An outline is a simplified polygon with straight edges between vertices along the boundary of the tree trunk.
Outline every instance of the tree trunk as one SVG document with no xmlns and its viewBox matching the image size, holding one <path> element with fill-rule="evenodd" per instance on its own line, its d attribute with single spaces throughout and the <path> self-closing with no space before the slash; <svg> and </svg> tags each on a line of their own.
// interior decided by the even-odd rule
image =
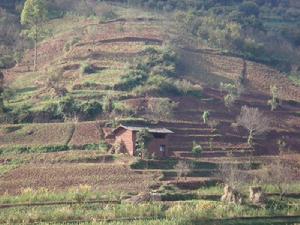
<svg viewBox="0 0 300 225">
<path fill-rule="evenodd" d="M 34 73 L 37 69 L 37 40 L 35 40 L 35 47 L 34 60 Z"/>
<path fill-rule="evenodd" d="M 251 130 L 250 129 L 248 138 L 247 143 L 252 146 L 253 144 L 253 130 Z"/>
</svg>

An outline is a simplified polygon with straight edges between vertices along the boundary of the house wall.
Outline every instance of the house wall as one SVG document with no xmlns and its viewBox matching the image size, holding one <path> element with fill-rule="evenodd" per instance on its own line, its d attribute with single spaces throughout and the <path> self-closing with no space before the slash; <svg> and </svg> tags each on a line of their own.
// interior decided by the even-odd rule
<svg viewBox="0 0 300 225">
<path fill-rule="evenodd" d="M 167 157 L 168 155 L 168 140 L 167 136 L 164 138 L 160 138 L 162 139 L 156 138 L 154 138 L 149 144 L 148 149 L 150 153 L 150 154 L 155 153 L 157 157 Z M 165 145 L 165 153 L 164 153 L 160 151 L 160 147 L 161 145 Z"/>
<path fill-rule="evenodd" d="M 131 131 L 123 129 L 124 130 L 119 131 L 117 135 L 116 133 L 116 141 L 119 142 L 123 142 L 129 155 L 133 156 L 135 152 L 135 133 Z"/>
<path fill-rule="evenodd" d="M 136 146 L 135 148 L 136 140 L 136 131 L 133 131 L 122 129 L 115 135 L 115 140 L 118 142 L 123 142 L 129 155 L 134 156 L 136 152 Z M 149 143 L 148 148 L 150 154 L 151 156 L 154 152 L 157 157 L 167 157 L 168 155 L 168 138 L 167 134 L 165 138 L 153 138 L 153 140 Z M 160 151 L 160 147 L 161 145 L 165 145 L 165 153 L 164 153 Z"/>
</svg>

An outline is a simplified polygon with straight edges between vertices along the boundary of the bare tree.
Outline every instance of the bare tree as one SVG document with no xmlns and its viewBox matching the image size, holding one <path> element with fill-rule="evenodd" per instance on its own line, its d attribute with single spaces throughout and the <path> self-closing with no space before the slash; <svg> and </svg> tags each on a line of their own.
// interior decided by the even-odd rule
<svg viewBox="0 0 300 225">
<path fill-rule="evenodd" d="M 240 114 L 237 119 L 237 124 L 247 129 L 249 133 L 248 138 L 248 144 L 252 145 L 253 144 L 253 140 L 256 135 L 259 135 L 269 130 L 270 126 L 270 120 L 261 112 L 260 112 L 258 108 L 254 108 L 245 106 L 243 106 L 241 110 Z"/>
<path fill-rule="evenodd" d="M 276 159 L 276 160 L 266 167 L 262 175 L 262 179 L 265 183 L 270 184 L 277 188 L 279 192 L 280 199 L 282 200 L 284 195 L 288 192 L 290 185 L 295 182 L 298 178 L 300 174 L 299 173 L 299 168 L 298 168 L 290 162 L 282 160 L 281 158 Z"/>
<path fill-rule="evenodd" d="M 242 201 L 242 196 L 240 193 L 241 188 L 247 184 L 249 184 L 249 182 L 252 178 L 246 171 L 241 169 L 236 161 L 229 161 L 231 162 L 220 164 L 219 169 L 216 174 L 216 177 L 220 179 L 224 184 L 224 192 L 220 200 L 228 203 L 241 204 L 243 200 Z"/>
<path fill-rule="evenodd" d="M 174 169 L 176 170 L 177 174 L 177 183 L 181 177 L 184 177 L 185 181 L 186 179 L 188 174 L 191 170 L 191 166 L 187 161 L 181 160 L 176 164 L 176 165 Z"/>
<path fill-rule="evenodd" d="M 224 184 L 229 186 L 233 188 L 234 189 L 239 189 L 244 185 L 250 180 L 249 175 L 244 171 L 240 169 L 237 162 L 236 161 L 232 161 L 229 163 L 222 163 L 219 167 L 219 169 L 216 175 L 216 177 L 220 179 Z"/>
<path fill-rule="evenodd" d="M 3 112 L 4 110 L 4 101 L 3 97 L 4 87 L 4 76 L 2 72 L 0 70 L 0 112 Z"/>
</svg>

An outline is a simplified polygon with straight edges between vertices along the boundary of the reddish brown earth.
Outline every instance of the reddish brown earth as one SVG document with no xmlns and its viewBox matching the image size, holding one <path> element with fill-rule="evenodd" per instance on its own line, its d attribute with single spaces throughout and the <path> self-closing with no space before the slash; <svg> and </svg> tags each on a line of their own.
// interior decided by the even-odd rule
<svg viewBox="0 0 300 225">
<path fill-rule="evenodd" d="M 0 177 L 0 194 L 7 192 L 11 194 L 16 194 L 21 192 L 25 188 L 31 188 L 35 190 L 39 188 L 45 187 L 50 190 L 67 190 L 72 187 L 76 187 L 81 184 L 84 185 L 86 184 L 92 186 L 92 188 L 101 192 L 108 192 L 112 190 L 116 192 L 131 192 L 138 193 L 147 190 L 157 176 L 155 173 L 150 174 L 148 173 L 135 172 L 129 169 L 127 165 L 109 164 L 38 164 L 32 165 L 28 164 L 20 167 Z"/>
<path fill-rule="evenodd" d="M 101 129 L 99 124 L 95 122 L 85 122 L 81 123 L 76 123 L 75 125 L 75 129 L 71 139 L 68 145 L 76 148 L 79 148 L 85 145 L 90 144 L 99 144 L 99 143 L 101 140 Z"/>
</svg>

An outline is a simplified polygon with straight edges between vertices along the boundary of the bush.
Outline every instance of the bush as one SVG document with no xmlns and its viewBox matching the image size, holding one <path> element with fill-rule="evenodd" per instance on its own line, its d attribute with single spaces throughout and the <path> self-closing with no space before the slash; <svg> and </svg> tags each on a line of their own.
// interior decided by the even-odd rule
<svg viewBox="0 0 300 225">
<path fill-rule="evenodd" d="M 85 102 L 79 106 L 79 109 L 80 113 L 84 115 L 85 117 L 90 118 L 94 117 L 99 114 L 102 113 L 102 105 L 97 101 L 87 101 L 89 102 Z"/>
<path fill-rule="evenodd" d="M 74 117 L 78 114 L 79 110 L 79 108 L 78 104 L 73 97 L 69 96 L 65 96 L 59 103 L 59 109 L 61 113 L 62 113 L 65 118 L 70 118 Z"/>
<path fill-rule="evenodd" d="M 115 102 L 113 105 L 113 111 L 115 114 L 124 115 L 129 115 L 134 114 L 134 112 L 133 108 L 128 106 L 123 103 L 119 102 Z"/>
<path fill-rule="evenodd" d="M 202 153 L 203 149 L 201 145 L 196 143 L 197 142 L 193 142 L 192 153 L 196 155 L 200 155 Z"/>
<path fill-rule="evenodd" d="M 169 78 L 164 77 L 160 75 L 152 75 L 154 76 L 150 76 L 146 83 L 142 86 L 142 85 L 134 89 L 134 93 L 140 95 L 146 94 L 161 95 L 179 95 L 181 94 L 177 87 L 174 83 L 174 81 Z"/>
<path fill-rule="evenodd" d="M 130 72 L 123 76 L 122 77 L 120 83 L 115 86 L 116 89 L 124 90 L 124 91 L 132 89 L 137 86 L 142 84 L 147 80 L 147 76 L 148 76 L 145 71 L 141 70 L 131 70 Z"/>
<path fill-rule="evenodd" d="M 53 119 L 59 119 L 63 118 L 63 115 L 61 111 L 60 110 L 59 104 L 55 102 L 49 102 L 51 103 L 47 103 L 41 110 L 41 112 L 46 113 Z"/>
<path fill-rule="evenodd" d="M 28 104 L 24 103 L 19 105 L 18 105 L 13 108 L 11 112 L 9 112 L 17 123 L 22 123 L 31 122 L 32 120 L 32 112 L 30 110 L 31 106 Z"/>
<path fill-rule="evenodd" d="M 178 104 L 177 102 L 174 102 L 167 98 L 161 98 L 159 99 L 151 99 L 149 103 L 148 101 L 148 110 L 150 114 L 149 115 L 155 119 L 159 120 L 164 119 L 169 119 L 173 118 L 174 114 L 174 110 L 177 108 Z"/>
</svg>

